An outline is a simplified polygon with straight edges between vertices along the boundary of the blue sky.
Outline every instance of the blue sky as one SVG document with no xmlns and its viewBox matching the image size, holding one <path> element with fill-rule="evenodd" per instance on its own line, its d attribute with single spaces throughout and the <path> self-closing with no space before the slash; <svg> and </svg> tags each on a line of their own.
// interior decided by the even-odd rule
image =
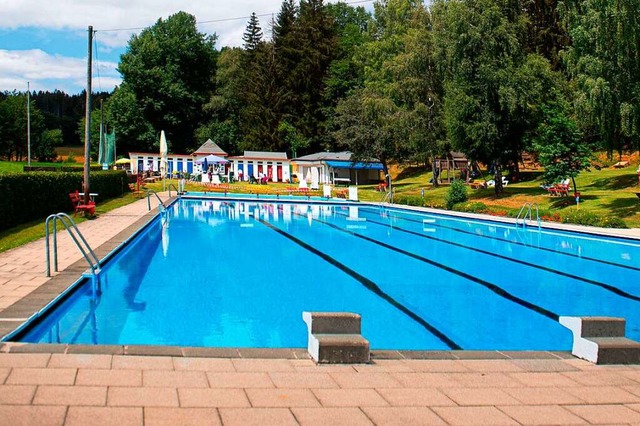
<svg viewBox="0 0 640 426">
<path fill-rule="evenodd" d="M 153 24 L 160 18 L 165 18 L 181 10 L 195 15 L 198 22 L 207 22 L 198 25 L 201 32 L 218 35 L 217 47 L 242 45 L 242 37 L 249 15 L 253 12 L 265 16 L 260 18 L 262 29 L 267 33 L 272 14 L 277 14 L 281 5 L 281 0 L 250 1 L 246 0 L 188 0 L 184 1 L 156 0 L 59 0 L 52 1 L 33 0 L 3 0 L 0 16 L 0 91 L 26 91 L 28 81 L 32 91 L 61 90 L 71 94 L 80 93 L 86 86 L 87 44 L 87 30 L 89 25 L 93 26 L 95 33 L 93 61 L 93 91 L 110 91 L 122 81 L 116 69 L 120 56 L 125 50 L 130 36 Z M 369 9 L 372 1 L 361 3 Z"/>
</svg>

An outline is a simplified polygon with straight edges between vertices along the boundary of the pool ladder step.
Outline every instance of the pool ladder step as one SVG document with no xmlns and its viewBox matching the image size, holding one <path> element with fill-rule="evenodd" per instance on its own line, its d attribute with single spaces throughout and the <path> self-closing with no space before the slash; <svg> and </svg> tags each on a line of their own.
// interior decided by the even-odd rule
<svg viewBox="0 0 640 426">
<path fill-rule="evenodd" d="M 370 351 L 369 342 L 361 334 L 361 318 L 358 314 L 343 312 L 303 312 L 303 319 L 308 327 L 308 352 L 317 363 L 345 364 L 352 363 L 367 363 L 370 359 Z"/>
<path fill-rule="evenodd" d="M 574 356 L 599 364 L 640 364 L 640 342 L 625 338 L 625 330 L 626 322 L 624 318 L 606 317 L 572 317 L 564 316 L 559 319 L 560 323 L 571 330 L 574 338 L 572 352 Z"/>
</svg>

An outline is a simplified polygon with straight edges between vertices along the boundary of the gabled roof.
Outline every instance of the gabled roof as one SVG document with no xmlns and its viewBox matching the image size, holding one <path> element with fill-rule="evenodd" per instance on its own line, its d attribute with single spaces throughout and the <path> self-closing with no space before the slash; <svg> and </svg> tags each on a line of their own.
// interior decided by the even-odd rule
<svg viewBox="0 0 640 426">
<path fill-rule="evenodd" d="M 294 159 L 294 161 L 325 161 L 329 160 L 344 161 L 350 161 L 351 159 L 352 153 L 348 151 L 341 152 L 322 152 L 311 154 Z"/>
<path fill-rule="evenodd" d="M 214 142 L 210 138 L 208 140 L 195 151 L 194 151 L 192 155 L 197 156 L 207 155 L 211 154 L 223 157 L 229 155 L 223 150 Z"/>
</svg>

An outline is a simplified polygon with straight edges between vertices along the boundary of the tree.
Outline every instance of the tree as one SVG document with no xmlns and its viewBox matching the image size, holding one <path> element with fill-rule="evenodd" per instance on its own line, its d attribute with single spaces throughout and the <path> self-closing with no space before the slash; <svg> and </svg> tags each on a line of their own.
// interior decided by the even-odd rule
<svg viewBox="0 0 640 426">
<path fill-rule="evenodd" d="M 0 101 L 0 157 L 9 160 L 23 161 L 28 157 L 27 136 L 27 98 L 26 94 L 15 92 L 5 93 L 5 99 Z M 44 118 L 42 112 L 31 104 L 30 115 L 31 148 L 32 158 L 47 160 L 51 159 L 55 157 L 52 146 L 48 147 L 42 143 L 47 141 L 43 137 L 46 130 L 44 123 Z"/>
<path fill-rule="evenodd" d="M 565 55 L 567 71 L 575 83 L 577 94 L 574 104 L 581 127 L 588 134 L 602 141 L 609 152 L 618 151 L 632 146 L 640 150 L 640 2 L 633 0 L 613 0 L 609 1 L 593 0 L 564 0 L 563 15 L 572 42 Z"/>
<path fill-rule="evenodd" d="M 145 121 L 150 124 L 156 135 L 163 129 L 175 152 L 186 152 L 197 147 L 199 142 L 194 139 L 195 130 L 199 127 L 205 118 L 202 107 L 210 98 L 214 88 L 216 64 L 215 36 L 207 36 L 197 30 L 195 17 L 184 12 L 178 12 L 165 20 L 160 19 L 151 27 L 145 29 L 138 35 L 131 36 L 127 51 L 123 54 L 118 68 L 129 93 L 133 95 Z M 132 137 L 139 139 L 148 136 L 143 134 Z M 113 111 L 116 115 L 120 113 L 117 109 Z"/>
<path fill-rule="evenodd" d="M 255 12 L 252 12 L 251 16 L 244 34 L 243 33 L 244 50 L 250 53 L 255 51 L 260 45 L 263 41 L 263 35 L 261 27 L 260 27 L 258 18 Z"/>
<path fill-rule="evenodd" d="M 160 142 L 156 137 L 157 134 L 152 124 L 144 116 L 144 111 L 135 94 L 129 84 L 123 82 L 120 86 L 116 88 L 113 94 L 105 106 L 105 110 L 107 114 L 108 120 L 118 132 L 118 152 L 132 151 L 149 152 L 156 150 L 155 144 Z M 92 119 L 92 123 L 95 123 L 96 119 Z M 96 131 L 92 127 L 92 134 Z"/>
<path fill-rule="evenodd" d="M 583 170 L 587 169 L 591 163 L 593 152 L 592 147 L 584 143 L 577 125 L 568 115 L 569 106 L 561 98 L 550 102 L 542 108 L 543 119 L 534 133 L 534 148 L 538 152 L 540 161 L 545 168 L 544 177 L 547 183 L 557 182 L 568 177 L 572 178 L 573 188 L 577 192 L 575 177 Z"/>
<path fill-rule="evenodd" d="M 238 141 L 243 138 L 240 119 L 244 106 L 243 93 L 245 82 L 242 61 L 244 51 L 239 48 L 222 48 L 218 60 L 216 78 L 216 90 L 204 108 L 205 113 L 209 115 L 210 120 L 196 131 L 198 140 L 205 140 L 210 139 L 227 152 L 235 154 L 239 154 Z"/>
<path fill-rule="evenodd" d="M 495 170 L 496 194 L 502 192 L 502 171 L 510 166 L 516 171 L 521 152 L 527 148 L 525 136 L 536 124 L 539 117 L 538 105 L 542 104 L 541 99 L 555 85 L 556 77 L 551 71 L 548 61 L 536 54 L 525 55 L 522 37 L 526 32 L 526 20 L 521 12 L 522 8 L 518 1 L 506 0 L 452 0 L 436 2 L 434 6 L 434 30 L 438 55 L 443 68 L 444 88 L 444 117 L 448 136 L 454 148 L 466 154 L 469 159 L 493 166 Z"/>
</svg>

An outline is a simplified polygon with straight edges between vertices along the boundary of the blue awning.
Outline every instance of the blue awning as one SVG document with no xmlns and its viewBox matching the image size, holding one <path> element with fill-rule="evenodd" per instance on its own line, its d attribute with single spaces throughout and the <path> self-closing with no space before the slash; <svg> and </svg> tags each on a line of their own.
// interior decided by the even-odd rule
<svg viewBox="0 0 640 426">
<path fill-rule="evenodd" d="M 356 162 L 354 163 L 350 161 L 326 161 L 326 164 L 330 167 L 334 168 L 353 169 L 362 169 L 379 170 L 383 170 L 382 163 L 376 162 Z"/>
</svg>

